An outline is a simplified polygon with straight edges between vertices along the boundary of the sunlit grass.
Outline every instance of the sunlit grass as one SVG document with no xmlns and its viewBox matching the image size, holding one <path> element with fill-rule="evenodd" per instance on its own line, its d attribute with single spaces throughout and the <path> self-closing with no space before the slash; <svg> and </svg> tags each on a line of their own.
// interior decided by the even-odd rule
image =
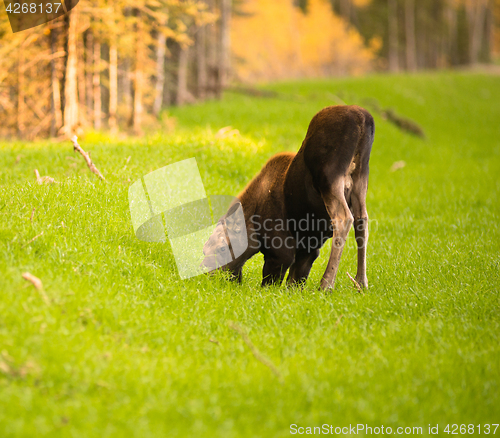
<svg viewBox="0 0 500 438">
<path fill-rule="evenodd" d="M 79 139 L 107 180 L 102 183 L 89 172 L 80 156 L 73 153 L 71 143 L 0 143 L 0 436 L 175 436 L 226 437 L 289 436 L 291 423 L 306 426 L 368 424 L 375 426 L 422 426 L 452 423 L 498 423 L 500 411 L 499 296 L 500 273 L 500 81 L 498 76 L 443 73 L 284 83 L 265 87 L 279 92 L 278 98 L 259 98 L 227 93 L 223 100 L 170 110 L 178 125 L 173 132 L 120 141 L 95 133 Z M 182 159 L 195 156 L 208 194 L 236 195 L 275 151 L 298 150 L 312 115 L 339 97 L 349 103 L 363 104 L 370 97 L 414 120 L 426 131 L 425 141 L 404 133 L 376 114 L 376 137 L 372 153 L 368 210 L 373 223 L 368 253 L 369 289 L 361 296 L 353 287 L 345 272 L 355 273 L 355 252 L 351 241 L 344 252 L 335 291 L 329 295 L 317 290 L 329 251 L 325 247 L 304 290 L 281 287 L 260 288 L 262 257 L 256 257 L 247 264 L 241 286 L 217 277 L 198 277 L 183 281 L 178 277 L 169 244 L 139 242 L 133 234 L 127 200 L 128 186 L 143 174 Z M 254 357 L 240 335 L 228 325 L 231 320 L 246 330 L 252 343 L 279 371 L 281 379 Z M 49 303 L 20 275 L 27 271 L 42 279 Z M 59 182 L 49 186 L 35 184 L 34 168 Z M 215 135 L 225 125 L 239 130 L 240 135 L 224 139 Z M 402 159 L 407 165 L 391 173 L 391 164 Z"/>
</svg>

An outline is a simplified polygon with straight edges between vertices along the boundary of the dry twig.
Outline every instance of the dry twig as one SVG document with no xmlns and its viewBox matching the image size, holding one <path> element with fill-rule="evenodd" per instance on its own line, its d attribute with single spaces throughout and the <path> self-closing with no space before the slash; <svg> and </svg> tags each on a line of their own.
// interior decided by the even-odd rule
<svg viewBox="0 0 500 438">
<path fill-rule="evenodd" d="M 34 171 L 36 178 L 38 184 L 50 184 L 55 183 L 55 182 L 54 178 L 47 176 L 45 176 L 41 177 L 38 170 L 36 168 Z"/>
<path fill-rule="evenodd" d="M 22 248 L 28 245 L 34 241 L 38 238 L 43 235 L 43 230 L 41 233 L 37 235 L 29 241 L 23 245 L 22 244 Z"/>
<path fill-rule="evenodd" d="M 358 291 L 359 292 L 363 295 L 364 295 L 364 294 L 361 287 L 360 286 L 354 278 L 347 272 L 348 277 L 349 277 L 354 284 Z"/>
<path fill-rule="evenodd" d="M 76 152 L 78 152 L 82 155 L 86 162 L 91 172 L 92 172 L 98 176 L 101 180 L 105 180 L 105 178 L 104 177 L 96 167 L 92 161 L 89 154 L 82 149 L 77 142 L 77 135 L 73 136 L 71 140 L 73 144 L 75 153 Z"/>
<path fill-rule="evenodd" d="M 30 218 L 30 222 L 33 222 L 33 220 L 36 208 L 34 207 L 33 206 L 32 212 Z"/>
<path fill-rule="evenodd" d="M 229 327 L 239 333 L 243 340 L 247 345 L 255 358 L 270 369 L 278 378 L 281 382 L 283 380 L 281 374 L 277 368 L 269 359 L 262 355 L 255 345 L 251 341 L 248 335 L 244 329 L 235 323 L 229 320 L 228 325 Z"/>
<path fill-rule="evenodd" d="M 339 324 L 344 315 L 342 313 L 338 318 L 335 324 L 334 323 L 334 328 L 338 328 L 337 327 Z"/>
<path fill-rule="evenodd" d="M 240 134 L 239 130 L 238 129 L 234 129 L 230 126 L 227 126 L 222 128 L 216 133 L 215 138 L 218 139 L 223 139 L 231 137 L 239 136 Z"/>
<path fill-rule="evenodd" d="M 406 166 L 406 162 L 402 160 L 401 161 L 397 161 L 393 163 L 390 170 L 392 171 L 390 172 L 394 172 L 400 169 L 405 167 Z"/>
<path fill-rule="evenodd" d="M 32 283 L 34 287 L 38 290 L 45 304 L 49 305 L 50 303 L 49 299 L 45 292 L 43 288 L 43 285 L 41 280 L 30 273 L 26 272 L 22 274 L 22 277 L 26 280 Z"/>
</svg>

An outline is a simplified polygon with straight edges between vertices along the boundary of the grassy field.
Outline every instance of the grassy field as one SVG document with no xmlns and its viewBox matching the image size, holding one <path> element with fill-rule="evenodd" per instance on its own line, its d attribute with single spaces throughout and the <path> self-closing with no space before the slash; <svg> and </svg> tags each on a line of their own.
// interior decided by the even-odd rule
<svg viewBox="0 0 500 438">
<path fill-rule="evenodd" d="M 500 76 L 464 73 L 426 74 L 411 76 L 373 76 L 365 78 L 279 83 L 265 88 L 280 93 L 273 98 L 227 93 L 222 100 L 171 110 L 178 124 L 174 130 L 137 139 L 115 139 L 91 133 L 79 140 L 108 180 L 101 182 L 91 173 L 69 143 L 0 142 L 0 436 L 143 437 L 289 437 L 291 424 L 306 426 L 364 424 L 389 427 L 421 426 L 425 435 L 429 425 L 439 424 L 440 436 L 448 423 L 483 425 L 500 422 Z M 375 114 L 376 134 L 372 152 L 368 210 L 373 221 L 368 252 L 369 289 L 362 295 L 355 290 L 345 271 L 355 274 L 355 254 L 352 235 L 343 256 L 335 290 L 329 294 L 316 290 L 328 258 L 328 243 L 317 260 L 304 290 L 279 287 L 260 288 L 262 257 L 256 257 L 247 264 L 241 286 L 219 277 L 198 277 L 180 281 L 169 244 L 140 242 L 133 233 L 128 206 L 128 186 L 146 173 L 182 159 L 195 156 L 208 194 L 236 194 L 275 151 L 298 150 L 310 120 L 320 108 L 338 102 L 338 96 L 348 103 L 365 104 L 369 98 L 417 122 L 426 132 L 426 140 L 412 136 Z M 231 328 L 231 321 L 244 329 L 261 355 L 273 363 L 279 375 L 255 358 L 241 334 Z M 44 281 L 42 293 L 21 277 L 26 270 Z M 58 180 L 59 184 L 36 185 L 33 169 Z M 218 129 L 231 125 L 241 134 L 230 138 L 217 138 Z M 407 166 L 391 172 L 393 162 L 404 160 Z"/>
</svg>

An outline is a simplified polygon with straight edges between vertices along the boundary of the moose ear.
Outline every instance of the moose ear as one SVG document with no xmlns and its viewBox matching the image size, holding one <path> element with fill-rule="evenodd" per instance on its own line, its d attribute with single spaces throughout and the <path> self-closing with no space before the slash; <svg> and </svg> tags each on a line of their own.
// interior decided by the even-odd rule
<svg viewBox="0 0 500 438">
<path fill-rule="evenodd" d="M 235 234 L 239 234 L 245 225 L 244 217 L 242 208 L 241 203 L 237 202 L 231 207 L 226 215 L 226 219 L 225 220 L 227 229 Z"/>
<path fill-rule="evenodd" d="M 242 204 L 239 202 L 235 202 L 229 209 L 227 213 L 226 212 L 226 217 L 232 216 L 241 206 L 242 209 Z"/>
</svg>

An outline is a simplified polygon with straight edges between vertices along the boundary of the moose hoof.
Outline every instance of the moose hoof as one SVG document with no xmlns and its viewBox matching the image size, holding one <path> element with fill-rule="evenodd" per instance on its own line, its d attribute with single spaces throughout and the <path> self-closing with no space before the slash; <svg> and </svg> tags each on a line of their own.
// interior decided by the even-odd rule
<svg viewBox="0 0 500 438">
<path fill-rule="evenodd" d="M 356 275 L 355 280 L 361 288 L 368 288 L 368 281 L 366 277 L 362 278 L 361 278 L 357 276 Z"/>
</svg>

